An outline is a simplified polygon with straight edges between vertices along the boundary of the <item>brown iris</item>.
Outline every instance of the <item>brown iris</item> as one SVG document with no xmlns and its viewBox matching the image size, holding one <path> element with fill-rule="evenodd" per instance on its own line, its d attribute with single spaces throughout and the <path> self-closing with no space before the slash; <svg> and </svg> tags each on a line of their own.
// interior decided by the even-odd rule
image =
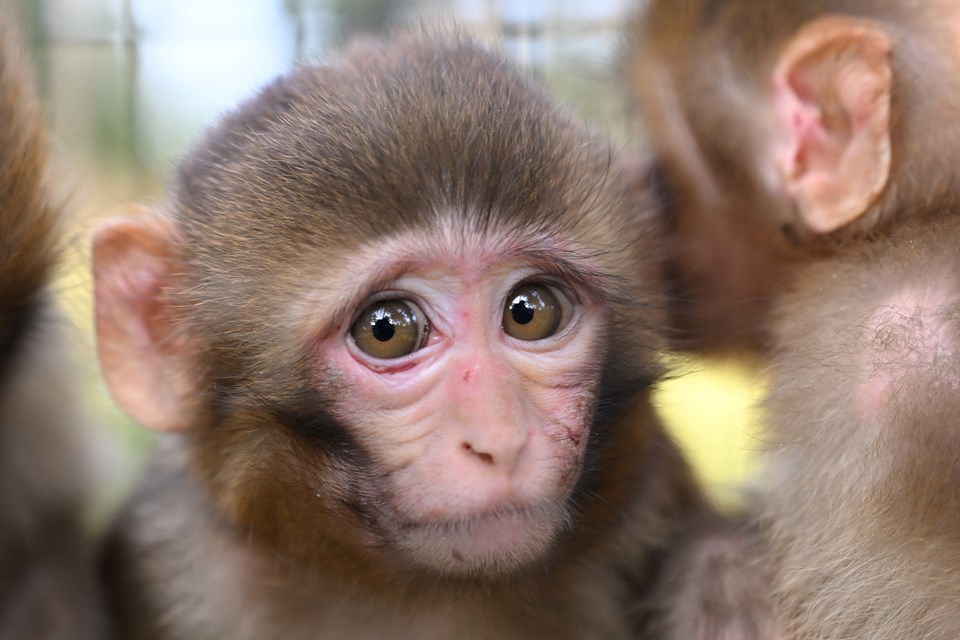
<svg viewBox="0 0 960 640">
<path fill-rule="evenodd" d="M 399 300 L 385 300 L 375 302 L 364 309 L 351 328 L 351 334 L 356 344 L 364 353 L 379 359 L 393 359 L 405 356 L 422 347 L 427 336 L 427 325 L 425 316 L 418 306 L 409 301 Z"/>
<path fill-rule="evenodd" d="M 526 341 L 542 340 L 556 333 L 563 318 L 563 309 L 557 296 L 548 286 L 540 284 L 526 284 L 515 288 L 508 296 L 505 304 L 502 322 L 503 329 L 509 336 Z"/>
</svg>

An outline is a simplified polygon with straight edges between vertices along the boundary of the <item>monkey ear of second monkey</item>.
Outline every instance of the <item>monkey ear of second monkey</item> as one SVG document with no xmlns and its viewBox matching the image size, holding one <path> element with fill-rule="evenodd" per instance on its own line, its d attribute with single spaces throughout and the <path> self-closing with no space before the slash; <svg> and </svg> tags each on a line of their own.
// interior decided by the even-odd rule
<svg viewBox="0 0 960 640">
<path fill-rule="evenodd" d="M 675 3 L 651 3 L 638 26 L 630 63 L 632 83 L 646 119 L 668 189 L 671 246 L 668 250 L 678 345 L 707 350 L 769 345 L 769 300 L 782 288 L 789 264 L 807 259 L 811 248 L 870 231 L 885 217 L 881 195 L 912 190 L 904 180 L 891 180 L 892 37 L 868 17 L 823 11 L 797 3 L 760 2 L 719 10 L 700 0 L 679 0 Z M 757 50 L 776 50 L 775 59 L 758 59 Z M 780 29 L 787 24 L 803 24 L 796 33 L 785 34 Z"/>
<path fill-rule="evenodd" d="M 280 78 L 219 122 L 180 164 L 162 213 L 106 224 L 94 238 L 96 317 L 101 364 L 113 397 L 133 418 L 162 434 L 148 478 L 117 524 L 110 548 L 109 578 L 124 637 L 135 638 L 613 638 L 645 637 L 669 603 L 654 596 L 669 552 L 717 523 L 680 455 L 656 421 L 648 395 L 661 374 L 662 326 L 656 245 L 658 229 L 645 196 L 627 199 L 609 141 L 593 136 L 497 55 L 461 36 L 436 37 L 420 32 L 356 42 L 324 65 L 302 67 Z"/>
</svg>

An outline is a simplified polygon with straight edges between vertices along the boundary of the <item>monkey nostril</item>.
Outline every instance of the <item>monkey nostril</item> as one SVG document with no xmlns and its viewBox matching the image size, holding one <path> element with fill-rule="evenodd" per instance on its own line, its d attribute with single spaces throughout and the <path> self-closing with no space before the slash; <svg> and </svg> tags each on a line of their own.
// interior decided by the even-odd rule
<svg viewBox="0 0 960 640">
<path fill-rule="evenodd" d="M 480 460 L 482 462 L 489 465 L 493 464 L 494 460 L 492 455 L 488 453 L 483 452 L 479 452 L 474 449 L 471 444 L 465 442 L 461 445 L 463 449 L 472 453 L 477 456 Z"/>
</svg>

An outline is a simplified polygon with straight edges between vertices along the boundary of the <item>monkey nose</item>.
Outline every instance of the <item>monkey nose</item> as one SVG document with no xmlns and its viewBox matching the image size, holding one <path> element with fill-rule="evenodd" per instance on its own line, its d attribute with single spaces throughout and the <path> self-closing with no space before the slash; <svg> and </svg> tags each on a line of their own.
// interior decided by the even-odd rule
<svg viewBox="0 0 960 640">
<path fill-rule="evenodd" d="M 516 422 L 496 422 L 474 423 L 467 428 L 459 447 L 469 459 L 481 467 L 509 474 L 517 467 L 526 447 L 528 438 L 527 429 Z"/>
<path fill-rule="evenodd" d="M 463 375 L 454 377 L 451 397 L 456 407 L 455 412 L 457 423 L 454 443 L 464 455 L 461 459 L 473 469 L 485 473 L 511 474 L 521 458 L 535 422 L 535 416 L 531 415 L 529 398 L 516 380 L 481 355 L 470 359 L 463 368 Z"/>
<path fill-rule="evenodd" d="M 474 449 L 473 445 L 468 442 L 463 442 L 461 446 L 468 452 L 476 456 L 479 461 L 484 464 L 490 465 L 494 465 L 494 459 L 492 454 Z"/>
</svg>

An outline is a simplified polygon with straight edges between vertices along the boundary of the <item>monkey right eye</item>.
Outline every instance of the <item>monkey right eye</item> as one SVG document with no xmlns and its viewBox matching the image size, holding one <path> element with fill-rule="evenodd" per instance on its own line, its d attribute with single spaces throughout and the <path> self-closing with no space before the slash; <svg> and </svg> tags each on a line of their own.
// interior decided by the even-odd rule
<svg viewBox="0 0 960 640">
<path fill-rule="evenodd" d="M 357 347 L 367 355 L 380 359 L 393 359 L 405 356 L 423 347 L 429 335 L 429 325 L 423 312 L 417 305 L 409 301 L 393 299 L 374 302 L 364 309 L 351 328 L 351 334 Z"/>
</svg>

